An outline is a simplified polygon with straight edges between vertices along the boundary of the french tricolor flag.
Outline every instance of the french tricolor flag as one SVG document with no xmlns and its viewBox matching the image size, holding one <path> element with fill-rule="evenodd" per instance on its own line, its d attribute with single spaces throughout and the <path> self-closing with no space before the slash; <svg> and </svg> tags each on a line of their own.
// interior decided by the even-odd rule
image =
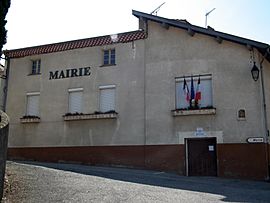
<svg viewBox="0 0 270 203">
<path fill-rule="evenodd" d="M 186 101 L 189 102 L 190 100 L 189 89 L 187 83 L 185 79 L 185 76 L 184 79 L 183 90 L 186 97 Z"/>
<path fill-rule="evenodd" d="M 196 92 L 195 99 L 198 103 L 200 99 L 201 101 L 201 96 L 200 83 L 200 75 L 197 83 Z"/>
</svg>

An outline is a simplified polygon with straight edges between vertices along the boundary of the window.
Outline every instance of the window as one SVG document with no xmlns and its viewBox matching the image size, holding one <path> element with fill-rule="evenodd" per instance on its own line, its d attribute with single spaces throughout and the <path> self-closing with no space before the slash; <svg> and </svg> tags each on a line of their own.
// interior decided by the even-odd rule
<svg viewBox="0 0 270 203">
<path fill-rule="evenodd" d="M 69 94 L 69 111 L 67 112 L 72 113 L 82 113 L 82 100 L 83 92 L 83 88 L 73 88 L 75 89 L 70 89 L 68 90 Z"/>
<path fill-rule="evenodd" d="M 27 106 L 26 115 L 29 116 L 39 116 L 39 101 L 40 93 L 38 92 L 30 92 L 32 93 L 27 93 Z"/>
<path fill-rule="evenodd" d="M 100 112 L 104 112 L 115 111 L 115 85 L 108 85 L 104 86 L 100 86 L 99 88 L 100 90 Z"/>
<path fill-rule="evenodd" d="M 103 60 L 103 65 L 115 65 L 116 63 L 116 56 L 115 49 L 111 49 L 109 50 L 105 50 L 103 51 L 104 55 Z"/>
<path fill-rule="evenodd" d="M 41 60 L 33 60 L 32 63 L 32 70 L 31 74 L 35 75 L 36 74 L 40 74 L 41 62 Z"/>
<path fill-rule="evenodd" d="M 193 109 L 208 108 L 212 108 L 212 82 L 211 75 L 202 75 L 198 76 L 194 76 L 182 77 L 176 78 L 176 109 Z"/>
</svg>

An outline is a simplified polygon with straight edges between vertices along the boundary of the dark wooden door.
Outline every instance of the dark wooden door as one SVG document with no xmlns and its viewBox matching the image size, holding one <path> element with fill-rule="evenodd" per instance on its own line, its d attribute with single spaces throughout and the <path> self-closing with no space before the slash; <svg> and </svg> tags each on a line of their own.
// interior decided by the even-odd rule
<svg viewBox="0 0 270 203">
<path fill-rule="evenodd" d="M 217 168 L 216 147 L 216 138 L 206 138 L 202 139 L 187 139 L 188 155 L 188 175 L 191 176 L 216 176 L 217 174 Z"/>
</svg>

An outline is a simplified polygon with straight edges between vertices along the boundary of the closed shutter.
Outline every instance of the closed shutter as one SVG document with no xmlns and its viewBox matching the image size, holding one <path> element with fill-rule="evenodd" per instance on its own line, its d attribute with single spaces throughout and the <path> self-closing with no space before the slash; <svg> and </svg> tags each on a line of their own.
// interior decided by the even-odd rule
<svg viewBox="0 0 270 203">
<path fill-rule="evenodd" d="M 81 91 L 69 91 L 69 112 L 72 113 L 81 113 L 82 111 L 82 98 L 83 92 Z"/>
<path fill-rule="evenodd" d="M 114 111 L 115 109 L 115 86 L 110 86 L 110 88 L 106 88 L 100 87 L 100 111 L 103 112 Z"/>
<path fill-rule="evenodd" d="M 39 95 L 27 95 L 27 115 L 38 116 L 39 116 Z"/>
</svg>

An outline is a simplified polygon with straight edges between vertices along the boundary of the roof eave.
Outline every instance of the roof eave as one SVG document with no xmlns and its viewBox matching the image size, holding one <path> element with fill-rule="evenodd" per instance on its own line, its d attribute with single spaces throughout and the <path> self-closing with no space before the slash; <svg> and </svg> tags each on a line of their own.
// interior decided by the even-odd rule
<svg viewBox="0 0 270 203">
<path fill-rule="evenodd" d="M 119 40 L 115 42 L 112 40 L 111 35 L 107 35 L 89 38 L 80 39 L 76 40 L 61 42 L 49 44 L 35 46 L 22 48 L 19 49 L 5 50 L 3 52 L 6 58 L 18 58 L 33 55 L 46 54 L 56 52 L 67 51 L 69 50 L 83 48 L 96 46 L 100 46 L 119 43 L 126 43 L 132 41 L 144 39 L 146 37 L 145 32 L 144 32 L 140 30 L 135 30 L 137 31 L 133 31 L 120 33 L 116 34 L 119 35 Z"/>
<path fill-rule="evenodd" d="M 196 33 L 204 34 L 215 38 L 221 38 L 221 39 L 233 42 L 247 46 L 248 45 L 257 48 L 260 52 L 265 53 L 266 49 L 270 47 L 268 44 L 248 39 L 236 36 L 229 34 L 207 29 L 197 26 L 181 22 L 176 21 L 169 19 L 145 13 L 140 12 L 135 10 L 132 10 L 132 14 L 137 17 L 146 19 L 159 23 L 164 23 L 170 26 L 171 26 L 183 29 L 188 30 L 190 29 Z"/>
</svg>

